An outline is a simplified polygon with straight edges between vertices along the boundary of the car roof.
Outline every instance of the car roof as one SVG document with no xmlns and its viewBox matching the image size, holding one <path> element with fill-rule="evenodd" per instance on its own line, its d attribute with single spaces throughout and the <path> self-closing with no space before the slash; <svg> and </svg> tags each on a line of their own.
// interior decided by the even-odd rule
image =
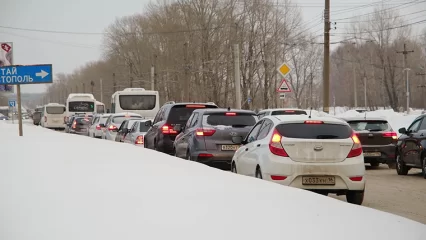
<svg viewBox="0 0 426 240">
<path fill-rule="evenodd" d="M 127 112 L 122 112 L 124 113 L 119 113 L 111 114 L 110 116 L 114 117 L 123 116 L 128 116 L 141 117 L 141 115 L 139 114 Z"/>
<path fill-rule="evenodd" d="M 266 118 L 281 123 L 302 123 L 305 121 L 322 121 L 325 123 L 332 124 L 336 124 L 347 125 L 349 124 L 345 121 L 334 117 L 325 117 L 313 116 L 309 117 L 308 115 L 275 115 L 271 116 L 267 116 L 264 118 L 262 118 L 262 120 Z"/>
<path fill-rule="evenodd" d="M 173 106 L 171 107 L 175 106 L 188 105 L 206 105 L 213 106 L 217 107 L 217 105 L 212 103 L 198 102 L 178 102 L 180 103 L 166 104 L 166 106 Z"/>
<path fill-rule="evenodd" d="M 355 117 L 339 118 L 345 121 L 384 121 L 388 122 L 387 121 L 385 118 L 377 117 L 368 117 L 368 115 L 365 119 L 365 117 Z"/>
<path fill-rule="evenodd" d="M 241 109 L 231 109 L 229 110 L 225 108 L 215 108 L 211 109 L 198 109 L 194 110 L 194 112 L 198 112 L 204 114 L 217 113 L 232 112 L 239 113 L 243 113 L 255 115 L 257 114 L 254 111 Z"/>
<path fill-rule="evenodd" d="M 270 111 L 284 111 L 288 110 L 301 111 L 305 111 L 306 113 L 306 110 L 297 108 L 272 108 L 268 109 L 264 109 L 258 112 L 261 113 L 259 112 Z"/>
</svg>

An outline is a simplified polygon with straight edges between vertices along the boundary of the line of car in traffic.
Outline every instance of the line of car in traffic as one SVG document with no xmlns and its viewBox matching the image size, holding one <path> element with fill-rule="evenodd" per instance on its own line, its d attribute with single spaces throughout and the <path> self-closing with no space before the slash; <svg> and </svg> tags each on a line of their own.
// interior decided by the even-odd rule
<svg viewBox="0 0 426 240">
<path fill-rule="evenodd" d="M 421 116 L 406 130 L 400 129 L 402 135 L 399 139 L 387 121 L 380 118 L 351 118 L 341 119 L 333 117 L 319 117 L 300 109 L 267 109 L 258 113 L 248 110 L 220 108 L 213 103 L 182 103 L 168 102 L 161 107 L 154 119 L 144 119 L 140 114 L 128 113 L 101 114 L 92 116 L 86 115 L 72 115 L 66 124 L 65 132 L 72 133 L 119 142 L 129 143 L 158 151 L 184 159 L 197 162 L 236 173 L 259 178 L 285 185 L 305 189 L 326 195 L 330 194 L 346 195 L 347 201 L 356 204 L 362 204 L 365 187 L 365 162 L 376 168 L 381 163 L 397 169 L 398 174 L 405 174 L 411 168 L 424 166 L 421 161 L 414 161 L 416 153 L 426 160 L 423 148 L 413 150 L 415 142 L 413 133 L 422 130 L 424 124 L 426 133 L 426 123 Z M 419 139 L 423 133 L 416 134 Z M 425 168 L 423 173 L 426 177 Z"/>
</svg>

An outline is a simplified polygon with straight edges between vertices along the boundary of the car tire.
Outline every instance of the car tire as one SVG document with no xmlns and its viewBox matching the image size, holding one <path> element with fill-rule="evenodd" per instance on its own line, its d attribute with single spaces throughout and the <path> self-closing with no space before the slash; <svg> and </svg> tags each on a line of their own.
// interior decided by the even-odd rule
<svg viewBox="0 0 426 240">
<path fill-rule="evenodd" d="M 381 164 L 377 162 L 374 162 L 370 163 L 371 168 L 372 167 L 376 167 L 375 168 L 379 166 Z"/>
<path fill-rule="evenodd" d="M 422 174 L 425 180 L 426 178 L 426 156 L 424 156 L 423 159 L 422 164 L 423 162 L 422 167 Z"/>
<path fill-rule="evenodd" d="M 235 173 L 236 175 L 237 173 L 237 171 L 236 166 L 234 162 L 232 162 L 231 165 L 231 172 Z"/>
<path fill-rule="evenodd" d="M 409 169 L 405 164 L 401 158 L 400 155 L 397 155 L 396 162 L 396 170 L 398 175 L 407 175 L 409 170 Z"/>
<path fill-rule="evenodd" d="M 256 178 L 260 179 L 264 179 L 263 178 L 260 167 L 257 167 L 255 177 L 256 175 Z"/>
<path fill-rule="evenodd" d="M 348 203 L 354 204 L 357 205 L 362 205 L 364 197 L 364 190 L 362 191 L 348 191 L 346 194 L 346 198 Z"/>
<path fill-rule="evenodd" d="M 186 154 L 186 158 L 185 159 L 189 161 L 193 161 L 192 160 L 189 150 L 188 150 Z"/>
</svg>

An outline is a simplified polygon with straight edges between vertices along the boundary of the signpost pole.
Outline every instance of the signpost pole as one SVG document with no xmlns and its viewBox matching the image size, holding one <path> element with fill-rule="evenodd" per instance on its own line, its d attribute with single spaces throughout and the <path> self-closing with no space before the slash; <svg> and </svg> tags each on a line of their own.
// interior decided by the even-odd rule
<svg viewBox="0 0 426 240">
<path fill-rule="evenodd" d="M 19 132 L 19 136 L 23 136 L 23 130 L 22 121 L 21 100 L 21 91 L 20 84 L 18 84 L 17 87 L 17 98 L 18 118 Z"/>
</svg>

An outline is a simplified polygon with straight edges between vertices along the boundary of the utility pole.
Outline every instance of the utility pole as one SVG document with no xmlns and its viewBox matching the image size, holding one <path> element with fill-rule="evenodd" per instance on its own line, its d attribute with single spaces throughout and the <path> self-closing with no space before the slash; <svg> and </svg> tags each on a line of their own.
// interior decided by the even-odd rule
<svg viewBox="0 0 426 240">
<path fill-rule="evenodd" d="M 329 113 L 330 98 L 329 94 L 330 78 L 330 37 L 329 32 L 331 28 L 330 27 L 330 0 L 325 0 L 324 21 L 324 52 L 323 85 L 323 111 L 327 113 Z"/>
<path fill-rule="evenodd" d="M 366 110 L 367 108 L 367 79 L 365 75 L 364 76 L 364 106 Z"/>
<path fill-rule="evenodd" d="M 103 104 L 103 81 L 101 77 L 100 79 L 100 99 Z"/>
<path fill-rule="evenodd" d="M 112 73 L 112 78 L 113 88 L 114 94 L 116 91 L 116 84 L 115 73 Z"/>
<path fill-rule="evenodd" d="M 357 92 L 356 77 L 356 70 L 355 65 L 356 64 L 352 63 L 353 71 L 353 80 L 354 96 L 354 106 L 355 108 L 359 107 L 357 105 Z"/>
<path fill-rule="evenodd" d="M 85 93 L 86 92 L 85 83 L 82 83 L 83 89 L 83 93 Z"/>
<path fill-rule="evenodd" d="M 414 52 L 414 50 L 408 50 L 406 49 L 406 45 L 404 42 L 404 50 L 402 51 L 397 51 L 397 53 L 401 53 L 404 55 L 403 60 L 403 71 L 407 71 L 406 80 L 406 100 L 407 102 L 406 109 L 407 115 L 409 112 L 409 105 L 410 99 L 409 82 L 409 71 L 407 67 L 406 68 L 407 60 L 407 55 Z"/>
<path fill-rule="evenodd" d="M 313 74 L 311 71 L 310 76 L 310 100 L 309 104 L 310 106 L 308 107 L 312 108 L 313 106 Z"/>
<path fill-rule="evenodd" d="M 151 90 L 153 90 L 154 92 L 155 88 L 154 90 L 155 86 L 155 80 L 154 82 L 155 73 L 155 69 L 153 64 L 151 67 L 151 76 L 150 74 L 151 82 Z"/>
<path fill-rule="evenodd" d="M 188 101 L 191 101 L 190 81 L 189 72 L 188 54 L 188 42 L 185 42 L 184 45 L 184 74 L 185 78 L 184 78 L 186 85 L 185 87 L 188 92 L 186 93 L 188 93 L 187 98 L 188 96 Z"/>
<path fill-rule="evenodd" d="M 91 93 L 94 94 L 94 88 L 95 84 L 94 81 L 92 81 L 90 82 L 91 88 Z"/>
<path fill-rule="evenodd" d="M 240 73 L 240 65 L 239 48 L 239 44 L 234 44 L 234 76 L 236 96 L 236 102 L 235 106 L 237 109 L 241 109 L 241 92 Z"/>
<path fill-rule="evenodd" d="M 133 63 L 131 62 L 129 62 L 129 71 L 130 79 L 129 77 L 130 83 L 130 88 L 134 87 L 133 86 Z"/>
</svg>

